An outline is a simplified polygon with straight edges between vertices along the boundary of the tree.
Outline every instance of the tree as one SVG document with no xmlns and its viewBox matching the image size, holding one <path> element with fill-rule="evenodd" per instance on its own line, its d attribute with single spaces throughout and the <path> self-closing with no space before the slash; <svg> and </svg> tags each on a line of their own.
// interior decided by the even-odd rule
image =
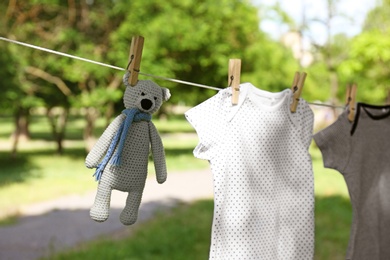
<svg viewBox="0 0 390 260">
<path fill-rule="evenodd" d="M 335 34 L 333 23 L 337 20 L 348 21 L 348 18 L 340 11 L 338 7 L 340 0 L 324 0 L 315 4 L 324 6 L 322 16 L 314 16 L 310 11 L 310 6 L 307 2 L 303 2 L 302 11 L 302 16 L 300 22 L 294 21 L 281 7 L 278 3 L 267 9 L 266 16 L 279 23 L 281 27 L 288 27 L 288 32 L 283 37 L 283 41 L 293 49 L 297 64 L 293 67 L 306 71 L 309 75 L 305 83 L 305 91 L 302 93 L 303 97 L 309 100 L 329 100 L 335 104 L 339 103 L 338 98 L 341 77 L 338 72 L 338 68 L 348 54 L 348 48 L 349 38 L 343 34 Z M 319 27 L 321 32 L 325 33 L 325 39 L 318 37 L 319 33 Z M 308 57 L 313 61 L 305 64 L 304 59 Z M 290 39 L 293 35 L 294 39 Z"/>
<path fill-rule="evenodd" d="M 262 88 L 272 90 L 285 88 L 285 74 L 293 75 L 291 70 L 287 69 L 282 63 L 292 61 L 292 54 L 279 44 L 275 43 L 259 30 L 259 23 L 258 10 L 247 1 L 229 0 L 217 1 L 194 1 L 172 0 L 161 2 L 144 0 L 140 1 L 122 2 L 116 7 L 119 14 L 126 10 L 138 10 L 125 15 L 124 21 L 111 36 L 113 50 L 109 53 L 113 62 L 127 55 L 127 47 L 132 35 L 141 34 L 145 37 L 144 53 L 141 65 L 141 71 L 156 75 L 161 75 L 214 86 L 224 88 L 228 86 L 227 74 L 228 68 L 228 62 L 230 58 L 242 58 L 242 81 L 250 81 Z M 188 105 L 195 105 L 213 95 L 215 91 L 169 83 L 160 81 L 161 86 L 168 86 L 173 94 L 170 103 L 184 103 Z"/>
<path fill-rule="evenodd" d="M 389 79 L 390 77 L 390 23 L 388 19 L 390 11 L 390 1 L 386 0 L 379 6 L 368 13 L 362 33 L 353 39 L 349 49 L 349 57 L 343 65 L 341 70 L 351 81 L 354 80 L 362 87 L 358 89 L 358 100 L 364 102 L 372 102 L 380 104 L 387 101 L 386 100 L 389 95 L 390 87 Z"/>
<path fill-rule="evenodd" d="M 26 80 L 21 87 L 33 89 L 33 95 L 41 97 L 44 102 L 54 138 L 58 145 L 58 152 L 62 152 L 62 140 L 64 136 L 65 127 L 68 110 L 71 105 L 78 105 L 83 102 L 92 105 L 90 101 L 86 102 L 86 99 L 96 100 L 93 95 L 94 89 L 99 89 L 101 95 L 99 101 L 93 104 L 92 108 L 86 110 L 87 125 L 84 135 L 86 140 L 90 139 L 99 109 L 105 105 L 118 100 L 118 95 L 114 96 L 113 101 L 112 89 L 119 86 L 117 77 L 110 70 L 100 68 L 67 58 L 60 58 L 54 55 L 47 55 L 40 51 L 17 47 L 19 48 L 13 52 L 25 69 L 20 73 Z M 13 38 L 51 49 L 82 56 L 90 56 L 97 60 L 102 60 L 107 53 L 107 36 L 112 28 L 109 17 L 100 14 L 105 10 L 109 10 L 112 3 L 97 5 L 95 12 L 90 12 L 91 7 L 87 2 L 70 0 L 66 2 L 62 1 L 49 0 L 44 2 L 36 3 L 32 1 L 24 2 L 9 1 L 4 23 L 7 25 L 6 34 L 9 38 Z M 54 107 L 62 107 L 61 119 L 62 125 L 55 124 L 52 111 Z M 115 28 L 115 20 L 112 24 Z M 107 85 L 111 86 L 107 90 Z"/>
<path fill-rule="evenodd" d="M 289 86 L 296 66 L 291 53 L 279 43 L 273 41 L 259 29 L 258 9 L 247 0 L 225 0 L 217 2 L 210 0 L 193 1 L 187 0 L 168 0 L 163 2 L 148 0 L 127 1 L 123 0 L 101 2 L 95 1 L 74 1 L 45 0 L 24 2 L 10 1 L 3 8 L 8 11 L 5 17 L 6 35 L 29 43 L 115 65 L 123 68 L 127 65 L 129 48 L 132 36 L 141 35 L 145 37 L 145 43 L 141 66 L 141 72 L 226 88 L 228 84 L 227 75 L 229 58 L 242 58 L 242 81 L 250 81 L 263 89 L 277 91 Z M 86 125 L 83 137 L 88 143 L 92 143 L 94 125 L 97 118 L 103 114 L 108 118 L 112 117 L 114 103 L 119 103 L 122 95 L 121 73 L 95 65 L 53 55 L 47 55 L 40 51 L 18 47 L 18 53 L 14 52 L 23 68 L 20 72 L 26 80 L 23 84 L 34 90 L 34 96 L 43 99 L 53 130 L 53 134 L 59 146 L 64 135 L 62 130 L 55 125 L 52 116 L 54 107 L 61 107 L 62 117 L 64 120 L 70 106 L 85 110 Z M 215 94 L 215 91 L 186 86 L 155 79 L 159 85 L 170 88 L 172 95 L 170 104 L 183 103 L 189 105 L 194 105 Z M 141 75 L 140 79 L 146 78 Z"/>
<path fill-rule="evenodd" d="M 30 139 L 29 124 L 29 108 L 42 104 L 42 100 L 34 95 L 34 88 L 23 84 L 27 80 L 19 73 L 20 67 L 18 61 L 13 54 L 12 48 L 4 43 L 0 43 L 0 63 L 3 67 L 0 71 L 0 84 L 2 92 L 0 96 L 0 108 L 3 114 L 9 113 L 14 115 L 15 129 L 11 137 L 12 145 L 11 154 L 14 158 L 17 152 L 18 144 L 20 139 Z"/>
<path fill-rule="evenodd" d="M 322 2 L 324 3 L 326 8 L 326 16 L 323 18 L 316 18 L 312 17 L 307 20 L 307 29 L 311 28 L 311 25 L 315 23 L 319 23 L 323 25 L 324 31 L 326 35 L 324 44 L 315 40 L 314 31 L 307 32 L 310 36 L 313 47 L 313 51 L 315 58 L 315 60 L 309 70 L 314 77 L 317 82 L 323 82 L 320 86 L 316 84 L 315 89 L 312 89 L 313 93 L 317 92 L 316 99 L 329 100 L 332 104 L 339 105 L 340 101 L 344 103 L 344 96 L 340 99 L 340 92 L 345 93 L 345 84 L 341 84 L 343 77 L 339 72 L 339 68 L 348 55 L 348 45 L 350 40 L 345 33 L 334 34 L 334 28 L 333 24 L 336 19 L 343 19 L 346 23 L 350 20 L 339 8 L 340 0 L 327 0 Z"/>
<path fill-rule="evenodd" d="M 380 0 L 381 3 L 368 13 L 363 26 L 363 31 L 380 30 L 378 31 L 386 32 L 389 30 L 390 26 L 390 0 Z"/>
</svg>

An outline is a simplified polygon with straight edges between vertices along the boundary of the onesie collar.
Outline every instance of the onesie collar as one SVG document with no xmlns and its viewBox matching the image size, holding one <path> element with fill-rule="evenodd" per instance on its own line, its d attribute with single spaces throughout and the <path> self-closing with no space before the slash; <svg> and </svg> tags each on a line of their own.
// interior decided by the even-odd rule
<svg viewBox="0 0 390 260">
<path fill-rule="evenodd" d="M 273 93 L 259 89 L 250 83 L 241 83 L 240 86 L 239 99 L 237 105 L 233 105 L 231 101 L 232 91 L 231 87 L 227 88 L 223 90 L 225 95 L 224 106 L 226 110 L 226 117 L 227 115 L 226 121 L 229 122 L 232 120 L 246 100 L 251 93 L 253 93 L 253 95 L 257 95 L 270 98 L 282 98 L 279 104 L 275 105 L 272 109 L 270 107 L 264 106 L 264 110 L 270 111 L 278 108 L 283 105 L 287 105 L 290 103 L 291 89 L 286 89 L 282 91 L 277 93 Z"/>
<path fill-rule="evenodd" d="M 234 117 L 244 102 L 249 92 L 250 87 L 255 87 L 250 83 L 244 83 L 240 84 L 240 89 L 239 93 L 238 104 L 234 105 L 232 104 L 231 100 L 232 92 L 232 88 L 230 87 L 226 89 L 226 93 L 227 93 L 225 101 L 225 107 L 227 110 L 227 114 L 226 112 L 227 117 L 227 121 L 230 122 Z"/>
</svg>

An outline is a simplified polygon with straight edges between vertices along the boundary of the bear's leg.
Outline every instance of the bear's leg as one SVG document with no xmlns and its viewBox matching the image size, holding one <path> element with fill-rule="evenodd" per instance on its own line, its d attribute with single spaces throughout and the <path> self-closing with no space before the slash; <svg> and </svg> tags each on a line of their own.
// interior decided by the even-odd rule
<svg viewBox="0 0 390 260">
<path fill-rule="evenodd" d="M 97 192 L 94 203 L 90 211 L 90 217 L 94 220 L 98 222 L 103 222 L 107 220 L 109 216 L 109 210 L 110 206 L 111 194 L 112 189 L 108 184 L 104 182 L 100 182 L 98 186 Z"/>
<path fill-rule="evenodd" d="M 120 221 L 125 225 L 131 225 L 135 223 L 137 219 L 138 215 L 138 212 L 142 197 L 142 192 L 134 191 L 132 191 L 128 193 L 128 194 L 125 207 L 121 213 L 120 217 Z"/>
</svg>

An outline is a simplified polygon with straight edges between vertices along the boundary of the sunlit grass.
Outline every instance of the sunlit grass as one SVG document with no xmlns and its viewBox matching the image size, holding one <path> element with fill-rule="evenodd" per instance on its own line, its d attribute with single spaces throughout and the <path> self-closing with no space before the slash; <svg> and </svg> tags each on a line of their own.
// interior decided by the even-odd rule
<svg viewBox="0 0 390 260">
<path fill-rule="evenodd" d="M 210 242 L 211 227 L 213 214 L 213 200 L 195 202 L 189 205 L 181 205 L 171 211 L 159 214 L 152 220 L 142 224 L 129 235 L 118 241 L 108 238 L 100 239 L 82 245 L 76 249 L 53 256 L 49 259 L 95 259 L 102 256 L 106 259 L 131 259 L 135 260 L 148 259 L 186 259 L 190 260 L 207 259 Z M 315 191 L 316 195 L 315 206 L 315 260 L 341 260 L 345 259 L 351 223 L 352 211 L 345 183 L 340 173 L 329 169 L 324 169 L 320 151 L 313 145 L 310 150 L 313 160 L 313 167 L 315 178 Z"/>
<path fill-rule="evenodd" d="M 324 168 L 323 163 L 322 157 L 321 153 L 319 149 L 315 147 L 314 142 L 310 148 L 310 152 L 312 159 L 314 176 L 315 186 L 315 194 L 319 196 L 328 196 L 339 195 L 344 197 L 349 198 L 347 187 L 344 179 L 342 175 L 338 171 L 331 169 Z"/>
<path fill-rule="evenodd" d="M 170 211 L 158 214 L 154 219 L 140 225 L 126 236 L 118 240 L 108 237 L 103 238 L 81 245 L 75 249 L 52 256 L 48 259 L 56 260 L 121 259 L 143 260 L 147 259 L 154 260 L 201 260 L 208 259 L 213 211 L 213 200 L 195 202 L 191 204 L 182 204 Z M 344 260 L 349 235 L 350 217 L 350 209 L 348 200 L 340 196 L 333 196 L 329 197 L 316 197 L 316 223 L 315 260 Z"/>
<path fill-rule="evenodd" d="M 189 205 L 183 204 L 168 212 L 157 214 L 156 218 L 142 225 L 135 229 L 131 236 L 120 240 L 114 240 L 109 237 L 90 243 L 83 245 L 77 250 L 55 256 L 51 256 L 49 259 L 56 260 L 75 259 L 91 260 L 100 259 L 129 259 L 136 260 L 140 259 L 155 260 L 185 260 L 197 259 L 201 260 L 208 259 L 208 250 L 210 242 L 210 232 L 212 217 L 213 201 L 200 201 Z"/>
<path fill-rule="evenodd" d="M 17 214 L 20 207 L 35 202 L 51 199 L 69 194 L 81 194 L 96 187 L 96 184 L 91 176 L 93 173 L 84 166 L 83 158 L 66 154 L 62 156 L 56 155 L 53 151 L 49 150 L 42 154 L 26 153 L 21 152 L 16 159 L 10 159 L 8 154 L 1 153 L 0 188 L 0 203 L 1 215 Z"/>
<path fill-rule="evenodd" d="M 30 128 L 32 137 L 30 141 L 20 143 L 16 158 L 11 158 L 9 153 L 10 145 L 8 138 L 12 131 L 12 119 L 3 117 L 0 126 L 0 149 L 0 216 L 12 214 L 18 214 L 18 209 L 24 205 L 45 200 L 52 199 L 69 194 L 81 194 L 95 189 L 97 184 L 92 176 L 94 170 L 85 168 L 84 161 L 86 154 L 82 134 L 83 127 L 82 118 L 71 118 L 67 130 L 67 138 L 64 143 L 64 155 L 57 155 L 55 143 L 51 139 L 50 130 L 45 117 L 32 117 Z M 162 128 L 161 134 L 165 149 L 168 173 L 190 170 L 203 169 L 208 167 L 207 161 L 197 159 L 193 156 L 192 152 L 198 141 L 197 136 L 189 131 L 189 124 L 185 120 L 174 119 L 172 124 L 168 121 L 156 121 L 157 128 Z M 97 137 L 104 131 L 104 120 L 98 120 L 97 125 Z M 149 173 L 154 175 L 154 166 L 151 160 L 149 166 Z M 184 133 L 176 132 L 180 128 Z"/>
<path fill-rule="evenodd" d="M 14 212 L 14 216 L 0 221 L 0 225 L 9 225 L 17 222 L 18 208 L 24 205 L 69 194 L 82 193 L 96 189 L 96 183 L 92 177 L 93 171 L 84 166 L 85 151 L 82 139 L 83 123 L 82 118 L 72 118 L 68 127 L 64 154 L 60 156 L 55 154 L 55 144 L 51 140 L 50 130 L 44 117 L 38 117 L 31 122 L 32 138 L 30 142 L 21 144 L 18 156 L 14 159 L 9 158 L 9 151 L 3 148 L 0 152 L 0 212 Z M 74 251 L 49 258 L 52 259 L 189 259 L 207 259 L 210 240 L 211 225 L 213 210 L 213 200 L 186 205 L 181 205 L 171 211 L 159 214 L 156 218 L 141 225 L 128 236 L 120 240 L 105 239 L 82 245 Z M 312 158 L 315 181 L 316 207 L 316 251 L 315 260 L 344 259 L 349 236 L 351 216 L 351 208 L 347 189 L 342 175 L 336 171 L 324 168 L 320 151 L 313 144 L 310 150 Z M 168 173 L 173 172 L 208 168 L 208 162 L 194 158 L 192 152 L 198 141 L 197 136 L 190 125 L 183 119 L 154 121 L 161 134 L 166 153 Z M 6 143 L 12 130 L 12 120 L 1 118 L 0 125 L 0 144 Z M 100 135 L 106 126 L 104 120 L 100 119 L 97 123 L 96 136 Z M 153 163 L 149 164 L 149 172 L 154 173 Z"/>
<path fill-rule="evenodd" d="M 352 209 L 348 198 L 341 196 L 333 195 L 331 196 L 317 196 L 316 199 L 315 222 L 315 239 L 316 243 L 315 250 L 315 260 L 343 260 L 345 259 L 349 238 L 352 215 Z"/>
</svg>

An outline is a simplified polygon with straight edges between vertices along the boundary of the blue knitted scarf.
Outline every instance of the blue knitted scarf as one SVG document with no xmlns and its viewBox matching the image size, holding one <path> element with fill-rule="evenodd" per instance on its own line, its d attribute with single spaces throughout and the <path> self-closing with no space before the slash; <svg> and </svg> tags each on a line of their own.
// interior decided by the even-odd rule
<svg viewBox="0 0 390 260">
<path fill-rule="evenodd" d="M 98 165 L 94 174 L 96 181 L 100 180 L 103 172 L 107 164 L 111 160 L 111 164 L 118 167 L 121 163 L 121 156 L 128 130 L 131 126 L 132 122 L 147 121 L 151 121 L 151 115 L 146 113 L 141 112 L 138 108 L 133 108 L 131 109 L 126 109 L 121 112 L 127 116 L 120 126 L 113 139 L 111 143 L 105 156 L 100 164 Z M 113 156 L 116 146 L 117 148 L 116 152 Z"/>
</svg>

